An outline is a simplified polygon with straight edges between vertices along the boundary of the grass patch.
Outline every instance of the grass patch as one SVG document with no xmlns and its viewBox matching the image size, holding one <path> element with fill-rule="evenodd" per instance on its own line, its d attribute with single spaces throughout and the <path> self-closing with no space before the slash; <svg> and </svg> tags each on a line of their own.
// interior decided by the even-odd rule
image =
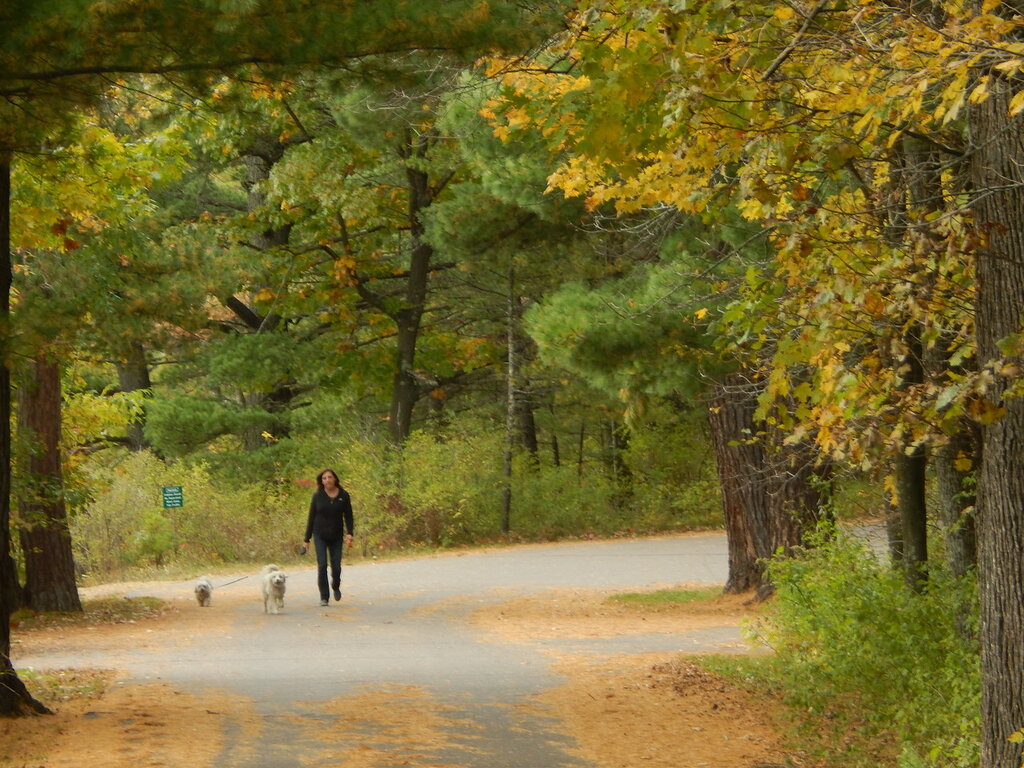
<svg viewBox="0 0 1024 768">
<path fill-rule="evenodd" d="M 83 612 L 35 612 L 24 609 L 15 612 L 11 617 L 12 624 L 23 630 L 43 629 L 53 627 L 70 627 L 86 625 L 126 623 L 159 616 L 165 608 L 164 601 L 150 597 L 129 598 L 119 597 L 105 597 L 89 600 L 83 600 Z"/>
<path fill-rule="evenodd" d="M 650 592 L 626 593 L 611 596 L 608 600 L 643 608 L 657 608 L 688 604 L 700 601 L 711 600 L 721 595 L 721 588 L 717 586 L 697 589 L 667 589 Z"/>
<path fill-rule="evenodd" d="M 18 675 L 35 698 L 47 705 L 79 699 L 97 698 L 104 693 L 116 676 L 115 671 L 87 668 L 79 669 L 38 670 L 29 667 L 18 670 Z"/>
</svg>

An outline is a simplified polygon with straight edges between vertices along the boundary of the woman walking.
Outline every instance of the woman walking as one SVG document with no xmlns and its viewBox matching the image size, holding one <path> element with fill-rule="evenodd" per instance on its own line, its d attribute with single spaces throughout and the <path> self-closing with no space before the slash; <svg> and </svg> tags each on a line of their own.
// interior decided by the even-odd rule
<svg viewBox="0 0 1024 768">
<path fill-rule="evenodd" d="M 320 606 L 329 605 L 329 584 L 333 591 L 334 600 L 341 601 L 341 564 L 343 543 L 351 547 L 354 530 L 353 513 L 349 493 L 341 487 L 335 472 L 325 468 L 317 477 L 317 489 L 312 496 L 304 539 L 306 548 L 313 541 L 317 559 Z M 330 583 L 328 579 L 328 564 L 330 568 Z"/>
</svg>

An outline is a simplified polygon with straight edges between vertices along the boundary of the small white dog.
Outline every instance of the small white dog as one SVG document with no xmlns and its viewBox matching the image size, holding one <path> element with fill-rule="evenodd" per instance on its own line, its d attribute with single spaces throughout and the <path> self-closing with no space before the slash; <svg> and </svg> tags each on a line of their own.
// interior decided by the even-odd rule
<svg viewBox="0 0 1024 768">
<path fill-rule="evenodd" d="M 268 564 L 261 569 L 261 577 L 262 593 L 265 613 L 278 614 L 283 609 L 287 575 L 276 565 Z"/>
<path fill-rule="evenodd" d="M 212 601 L 213 583 L 209 576 L 203 576 L 198 579 L 194 589 L 197 602 L 200 607 L 210 607 Z"/>
</svg>

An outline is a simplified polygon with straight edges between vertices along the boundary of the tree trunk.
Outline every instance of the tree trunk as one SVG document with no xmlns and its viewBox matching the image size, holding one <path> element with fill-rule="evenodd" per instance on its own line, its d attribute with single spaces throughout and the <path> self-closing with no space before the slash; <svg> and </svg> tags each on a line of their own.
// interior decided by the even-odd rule
<svg viewBox="0 0 1024 768">
<path fill-rule="evenodd" d="M 11 647 L 10 616 L 16 606 L 11 599 L 13 585 L 8 582 L 15 572 L 11 562 L 10 518 L 11 458 L 10 418 L 11 414 L 11 384 L 9 364 L 11 331 L 10 326 L 10 295 L 12 279 L 10 228 L 10 181 L 11 161 L 9 153 L 0 148 L 0 562 L 0 578 L 6 583 L 0 584 L 0 716 L 7 717 L 46 713 L 50 711 L 30 695 L 14 669 L 10 656 Z"/>
<path fill-rule="evenodd" d="M 577 443 L 577 477 L 581 479 L 583 475 L 584 463 L 585 458 L 584 454 L 586 427 L 585 420 L 581 420 Z"/>
<path fill-rule="evenodd" d="M 520 442 L 530 458 L 531 467 L 539 467 L 539 451 L 540 447 L 535 412 L 534 396 L 528 380 L 520 377 L 520 385 L 517 389 L 517 415 L 518 429 Z"/>
<path fill-rule="evenodd" d="M 414 374 L 414 362 L 426 300 L 433 249 L 424 239 L 424 227 L 420 217 L 432 201 L 428 173 L 408 166 L 406 172 L 409 196 L 408 215 L 412 245 L 403 307 L 394 316 L 397 327 L 395 372 L 393 377 L 392 398 L 389 416 L 391 437 L 394 442 L 402 444 L 410 434 L 413 410 L 420 396 L 420 387 Z"/>
<path fill-rule="evenodd" d="M 270 392 L 243 392 L 239 397 L 240 405 L 248 411 L 265 412 L 266 417 L 242 430 L 239 438 L 245 451 L 257 451 L 267 446 L 266 434 L 271 434 L 278 438 L 288 436 L 282 420 L 275 415 L 288 411 L 299 392 L 294 381 L 285 371 Z M 261 135 L 252 139 L 242 158 L 246 172 L 242 185 L 247 195 L 246 208 L 250 215 L 261 216 L 266 203 L 265 185 L 275 164 L 283 158 L 287 146 L 272 135 Z M 282 316 L 271 311 L 263 315 L 237 297 L 232 295 L 225 300 L 225 304 L 244 324 L 246 333 L 260 334 L 274 331 L 282 326 Z M 252 245 L 261 252 L 287 246 L 291 238 L 291 223 L 276 227 L 270 226 L 252 235 Z"/>
<path fill-rule="evenodd" d="M 943 161 L 932 144 L 911 136 L 904 136 L 897 150 L 896 172 L 891 179 L 894 187 L 888 198 L 895 202 L 888 209 L 888 238 L 893 246 L 917 254 L 927 254 L 935 245 L 924 223 L 941 208 L 943 194 L 941 170 Z M 892 463 L 896 494 L 894 504 L 899 523 L 890 527 L 890 545 L 894 555 L 894 565 L 902 568 L 906 585 L 914 591 L 924 590 L 927 577 L 927 525 L 926 482 L 928 456 L 923 447 L 909 442 L 900 445 Z M 920 387 L 925 383 L 925 362 L 921 323 L 906 318 L 907 327 L 904 335 L 905 355 L 894 363 L 901 372 L 904 394 Z M 920 279 L 914 281 L 914 293 L 923 301 L 930 301 L 930 274 L 922 268 Z M 893 544 L 895 536 L 899 537 L 898 550 Z"/>
<path fill-rule="evenodd" d="M 132 341 L 129 345 L 128 353 L 125 358 L 116 363 L 120 388 L 122 392 L 129 393 L 142 391 L 147 394 L 151 387 L 151 383 L 145 349 L 140 341 Z M 134 417 L 127 425 L 127 433 L 130 450 L 137 452 L 147 448 L 148 444 L 144 436 L 145 418 L 144 410 Z"/>
<path fill-rule="evenodd" d="M 605 423 L 605 454 L 607 467 L 617 487 L 621 489 L 629 489 L 631 474 L 629 469 L 622 456 L 628 445 L 629 435 L 627 427 L 612 420 Z"/>
<path fill-rule="evenodd" d="M 513 453 L 515 441 L 515 426 L 517 418 L 516 397 L 516 381 L 518 374 L 518 365 L 515 327 L 516 323 L 515 276 L 515 267 L 510 265 L 507 278 L 506 337 L 507 344 L 506 375 L 506 418 L 503 460 L 503 482 L 501 528 L 503 533 L 508 533 L 511 528 Z"/>
<path fill-rule="evenodd" d="M 34 362 L 32 379 L 20 394 L 18 412 L 19 430 L 32 445 L 27 462 L 29 492 L 20 502 L 22 524 L 20 535 L 26 570 L 25 601 L 30 608 L 39 611 L 81 611 L 82 607 L 76 585 L 71 540 L 63 494 L 63 482 L 60 449 L 61 417 L 61 395 L 59 365 L 40 352 Z"/>
<path fill-rule="evenodd" d="M 729 556 L 729 574 L 725 592 L 735 593 L 755 589 L 761 599 L 774 591 L 766 573 L 767 560 L 778 553 L 785 554 L 804 544 L 805 530 L 818 522 L 826 506 L 823 502 L 827 484 L 827 471 L 817 467 L 815 454 L 810 445 L 786 445 L 779 430 L 754 422 L 759 387 L 742 376 L 736 374 L 716 388 L 709 407 L 709 423 L 722 492 Z"/>
<path fill-rule="evenodd" d="M 765 459 L 763 444 L 756 434 L 753 419 L 756 407 L 756 389 L 740 376 L 732 376 L 716 387 L 709 404 L 709 423 L 722 493 L 728 548 L 728 579 L 724 590 L 728 593 L 738 593 L 761 587 L 764 575 L 764 563 L 760 561 L 771 550 L 769 515 L 764 473 Z"/>
<path fill-rule="evenodd" d="M 884 522 L 887 538 L 887 543 L 891 566 L 895 569 L 904 570 L 904 546 L 903 539 L 904 535 L 901 517 L 898 505 L 891 503 L 886 505 Z"/>
<path fill-rule="evenodd" d="M 1024 397 L 1002 398 L 1008 381 L 997 375 L 987 396 L 1006 411 L 1002 418 L 982 427 L 982 462 L 978 485 L 978 562 L 981 604 L 982 732 L 982 768 L 1020 768 L 1021 748 L 1007 739 L 1024 725 Z M 1007 357 L 1019 367 L 1024 363 L 1019 338 L 1007 355 L 999 348 L 999 342 L 1021 334 L 1024 298 L 1024 116 L 1008 117 L 1010 98 L 1024 87 L 1024 79 L 1014 76 L 992 77 L 989 98 L 969 110 L 971 176 L 975 197 L 973 211 L 981 242 L 977 255 L 976 329 L 979 367 L 1000 370 Z"/>
<path fill-rule="evenodd" d="M 893 467 L 897 496 L 896 505 L 901 523 L 902 561 L 905 582 L 914 592 L 923 590 L 927 576 L 927 534 L 925 490 L 927 463 L 927 453 L 921 446 L 911 448 L 910 455 L 901 450 L 894 456 Z"/>
<path fill-rule="evenodd" d="M 946 556 L 951 573 L 961 578 L 977 566 L 977 549 L 975 517 L 976 494 L 967 482 L 972 472 L 960 463 L 977 461 L 973 435 L 965 430 L 952 435 L 949 442 L 935 451 L 935 460 L 938 512 L 945 538 Z"/>
<path fill-rule="evenodd" d="M 804 442 L 794 445 L 784 443 L 784 436 L 779 430 L 771 429 L 768 457 L 770 464 L 768 471 L 769 508 L 772 553 L 780 551 L 787 554 L 804 545 L 806 532 L 831 515 L 827 501 L 831 493 L 831 470 L 828 465 L 819 466 L 818 457 L 812 445 Z"/>
</svg>

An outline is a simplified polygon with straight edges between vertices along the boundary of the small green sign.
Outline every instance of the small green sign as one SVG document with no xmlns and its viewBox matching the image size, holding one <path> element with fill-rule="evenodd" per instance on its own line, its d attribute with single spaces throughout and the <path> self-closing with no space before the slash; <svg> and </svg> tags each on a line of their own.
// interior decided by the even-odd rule
<svg viewBox="0 0 1024 768">
<path fill-rule="evenodd" d="M 162 490 L 163 508 L 174 508 L 183 507 L 183 493 L 182 486 L 163 486 Z"/>
</svg>

